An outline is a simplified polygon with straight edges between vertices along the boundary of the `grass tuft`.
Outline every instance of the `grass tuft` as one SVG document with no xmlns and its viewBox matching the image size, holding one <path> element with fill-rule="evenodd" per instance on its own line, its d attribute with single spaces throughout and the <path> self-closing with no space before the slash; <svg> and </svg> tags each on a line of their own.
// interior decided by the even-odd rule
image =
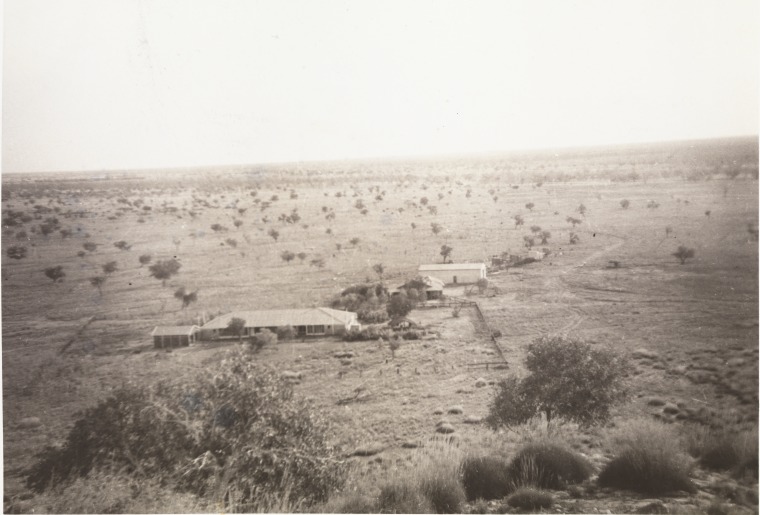
<svg viewBox="0 0 760 515">
<path fill-rule="evenodd" d="M 524 510 L 536 510 L 550 508 L 553 504 L 553 498 L 550 493 L 536 489 L 523 487 L 515 491 L 507 500 L 507 504 L 512 507 Z"/>
<path fill-rule="evenodd" d="M 506 459 L 493 456 L 482 456 L 478 457 L 469 457 L 464 460 L 461 467 L 462 471 L 462 482 L 467 499 L 471 501 L 478 499 L 499 499 L 507 495 L 511 489 L 508 469 L 509 465 Z"/>
<path fill-rule="evenodd" d="M 579 454 L 558 443 L 546 442 L 528 444 L 520 450 L 510 463 L 509 470 L 510 479 L 515 487 L 528 486 L 534 486 L 547 489 L 563 489 L 570 485 L 579 483 L 589 478 L 594 470 L 590 462 Z"/>
</svg>

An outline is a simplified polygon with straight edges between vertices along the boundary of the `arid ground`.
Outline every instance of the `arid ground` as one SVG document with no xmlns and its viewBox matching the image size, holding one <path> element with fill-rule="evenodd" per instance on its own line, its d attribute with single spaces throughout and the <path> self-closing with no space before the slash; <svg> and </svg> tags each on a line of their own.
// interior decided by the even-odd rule
<svg viewBox="0 0 760 515">
<path fill-rule="evenodd" d="M 633 399 L 615 410 L 617 423 L 639 416 L 654 416 L 675 424 L 720 422 L 744 430 L 756 427 L 758 412 L 758 223 L 757 141 L 753 139 L 581 150 L 440 161 L 398 161 L 378 163 L 328 163 L 155 172 L 3 176 L 2 303 L 4 495 L 35 505 L 35 497 L 24 488 L 23 476 L 37 452 L 64 439 L 79 413 L 124 383 L 151 383 L 166 377 L 191 376 L 237 342 L 198 343 L 169 353 L 153 349 L 150 333 L 155 325 L 192 324 L 226 311 L 327 305 L 345 286 L 378 278 L 371 266 L 382 262 L 385 282 L 393 287 L 415 276 L 418 264 L 441 262 L 440 247 L 450 245 L 454 262 L 489 262 L 492 255 L 525 253 L 532 225 L 549 232 L 544 260 L 491 273 L 485 294 L 452 287 L 444 293 L 477 301 L 509 367 L 493 367 L 499 359 L 489 331 L 471 307 L 454 317 L 451 308 L 415 309 L 408 317 L 428 329 L 426 338 L 406 342 L 394 353 L 375 342 L 344 342 L 335 339 L 283 342 L 261 350 L 261 362 L 304 374 L 295 389 L 335 422 L 335 442 L 346 449 L 372 449 L 371 456 L 354 458 L 367 476 L 380 478 L 413 464 L 415 452 L 401 445 L 435 437 L 436 410 L 459 404 L 465 413 L 446 417 L 454 425 L 458 449 L 508 448 L 520 438 L 495 432 L 476 422 L 486 415 L 495 380 L 522 372 L 526 346 L 538 336 L 562 334 L 611 347 L 630 356 Z M 563 511 L 628 511 L 641 499 L 621 494 L 601 494 L 581 500 L 559 499 Z M 697 469 L 695 476 L 701 494 L 667 501 L 672 508 L 701 510 L 712 502 L 722 475 Z M 148 253 L 154 261 L 175 256 L 183 265 L 164 286 L 137 258 Z M 579 449 L 597 464 L 605 462 L 599 430 L 576 434 Z M 181 286 L 198 293 L 197 301 L 184 309 L 173 293 Z M 60 265 L 66 277 L 54 282 L 43 270 Z M 695 251 L 683 264 L 673 254 L 681 245 Z M 105 275 L 101 266 L 114 260 L 117 269 Z M 100 290 L 89 282 L 98 275 L 106 278 Z M 334 357 L 344 349 L 354 352 L 351 360 Z M 23 257 L 9 255 L 11 247 L 26 249 Z M 306 253 L 285 262 L 282 252 Z"/>
</svg>

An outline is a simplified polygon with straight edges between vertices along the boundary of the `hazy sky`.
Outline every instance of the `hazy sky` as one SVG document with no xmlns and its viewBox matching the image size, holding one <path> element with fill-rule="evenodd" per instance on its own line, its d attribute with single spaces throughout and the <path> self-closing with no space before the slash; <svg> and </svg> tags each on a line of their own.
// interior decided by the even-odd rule
<svg viewBox="0 0 760 515">
<path fill-rule="evenodd" d="M 380 1 L 8 0 L 4 1 L 2 132 L 3 172 L 184 166 L 380 156 L 427 155 L 758 134 L 759 49 L 757 1 L 532 1 L 510 2 Z"/>
</svg>

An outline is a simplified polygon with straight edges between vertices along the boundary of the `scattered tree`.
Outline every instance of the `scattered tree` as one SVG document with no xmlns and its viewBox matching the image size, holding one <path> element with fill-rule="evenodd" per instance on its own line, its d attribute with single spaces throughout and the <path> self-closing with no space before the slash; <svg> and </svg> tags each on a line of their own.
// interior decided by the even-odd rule
<svg viewBox="0 0 760 515">
<path fill-rule="evenodd" d="M 485 422 L 494 429 L 504 426 L 509 427 L 515 424 L 523 424 L 538 414 L 544 414 L 548 427 L 555 417 L 587 426 L 609 420 L 611 408 L 629 395 L 625 379 L 628 368 L 626 359 L 610 350 L 592 346 L 581 341 L 559 337 L 542 337 L 530 344 L 525 362 L 529 375 L 521 379 L 513 377 L 502 381 L 497 385 L 497 392 L 489 407 L 489 414 Z"/>
<path fill-rule="evenodd" d="M 27 248 L 23 246 L 13 245 L 7 248 L 7 254 L 10 258 L 19 260 L 27 256 Z"/>
<path fill-rule="evenodd" d="M 125 251 L 127 251 L 131 249 L 131 245 L 126 242 L 127 241 L 122 240 L 115 243 L 114 242 L 114 246 L 119 249 Z"/>
<path fill-rule="evenodd" d="M 532 210 L 535 206 L 536 205 L 532 202 L 528 202 L 530 203 L 526 203 L 525 206 L 529 211 L 533 211 Z"/>
<path fill-rule="evenodd" d="M 106 277 L 104 276 L 97 276 L 89 279 L 91 285 L 97 288 L 100 296 L 102 296 L 102 287 L 105 283 L 106 281 Z"/>
<path fill-rule="evenodd" d="M 307 256 L 307 253 L 303 252 L 300 252 L 296 254 L 296 255 L 301 262 L 302 264 Z"/>
<path fill-rule="evenodd" d="M 237 230 L 238 229 L 243 225 L 243 222 L 240 220 L 235 219 L 233 223 Z"/>
<path fill-rule="evenodd" d="M 141 266 L 143 266 L 151 262 L 152 256 L 149 254 L 144 254 L 140 256 L 139 257 L 139 261 Z"/>
<path fill-rule="evenodd" d="M 531 248 L 535 245 L 535 239 L 532 237 L 527 235 L 523 237 L 524 239 L 524 246 L 530 249 Z"/>
<path fill-rule="evenodd" d="M 441 246 L 440 254 L 443 258 L 443 263 L 446 263 L 450 258 L 453 248 L 445 244 Z"/>
<path fill-rule="evenodd" d="M 176 298 L 182 302 L 182 309 L 184 309 L 192 303 L 197 301 L 197 290 L 192 292 L 187 292 L 185 287 L 183 286 L 175 291 L 174 296 Z"/>
<path fill-rule="evenodd" d="M 271 237 L 272 237 L 275 242 L 277 241 L 280 235 L 280 234 L 277 230 L 273 229 L 270 229 L 267 234 Z"/>
<path fill-rule="evenodd" d="M 49 278 L 55 283 L 63 280 L 66 274 L 64 273 L 62 265 L 57 265 L 59 266 L 49 267 L 44 270 L 45 275 Z"/>
<path fill-rule="evenodd" d="M 157 279 L 162 281 L 162 285 L 165 286 L 167 280 L 179 272 L 178 271 L 181 267 L 181 263 L 175 259 L 171 259 L 158 261 L 149 267 L 149 270 L 152 276 Z"/>
<path fill-rule="evenodd" d="M 576 233 L 572 232 L 569 235 L 569 243 L 575 245 L 573 244 L 577 244 L 580 240 L 579 236 Z"/>
<path fill-rule="evenodd" d="M 583 222 L 579 219 L 569 216 L 566 219 L 566 221 L 572 225 L 574 227 L 577 225 L 582 223 Z"/>
<path fill-rule="evenodd" d="M 485 292 L 487 290 L 489 283 L 487 278 L 481 278 L 476 282 L 479 291 L 481 294 Z"/>
<path fill-rule="evenodd" d="M 116 271 L 118 268 L 118 263 L 115 261 L 111 261 L 102 265 L 103 272 L 107 275 L 109 275 Z"/>
<path fill-rule="evenodd" d="M 360 238 L 356 237 L 354 237 L 350 239 L 349 242 L 351 245 L 356 246 L 359 244 L 360 240 Z"/>
<path fill-rule="evenodd" d="M 711 214 L 711 210 L 706 210 L 705 212 L 705 216 L 709 218 Z"/>
<path fill-rule="evenodd" d="M 296 256 L 293 252 L 286 250 L 281 252 L 280 256 L 282 260 L 289 264 Z"/>
<path fill-rule="evenodd" d="M 86 242 L 83 244 L 83 248 L 89 252 L 94 252 L 97 248 L 97 244 L 96 244 L 92 242 Z"/>
<path fill-rule="evenodd" d="M 576 211 L 578 211 L 580 215 L 585 217 L 587 210 L 586 206 L 584 204 L 580 204 Z"/>
<path fill-rule="evenodd" d="M 389 348 L 390 350 L 392 355 L 392 359 L 395 359 L 395 353 L 400 347 L 400 342 L 398 338 L 393 338 L 389 340 Z"/>
<path fill-rule="evenodd" d="M 237 240 L 233 238 L 227 238 L 225 241 L 225 243 L 229 246 L 233 248 L 236 248 L 237 246 Z"/>
<path fill-rule="evenodd" d="M 696 251 L 692 248 L 689 248 L 685 246 L 679 246 L 676 252 L 671 255 L 677 257 L 682 265 L 685 264 L 686 260 L 694 257 Z"/>
<path fill-rule="evenodd" d="M 624 199 L 620 201 L 620 204 L 623 209 L 628 209 L 630 205 L 630 201 L 626 199 Z"/>
<path fill-rule="evenodd" d="M 258 353 L 263 347 L 277 344 L 278 338 L 277 334 L 265 328 L 250 337 L 248 347 L 251 352 Z"/>
<path fill-rule="evenodd" d="M 383 279 L 384 270 L 384 266 L 382 263 L 378 263 L 374 265 L 373 264 L 372 268 L 374 272 L 378 275 L 380 281 L 384 280 Z"/>
<path fill-rule="evenodd" d="M 540 236 L 541 238 L 541 244 L 545 245 L 548 243 L 548 239 L 551 237 L 551 233 L 549 231 L 543 230 L 545 231 L 542 231 Z"/>
<path fill-rule="evenodd" d="M 433 222 L 435 223 L 431 223 L 431 229 L 434 235 L 438 235 L 442 230 L 442 226 L 440 224 Z"/>
<path fill-rule="evenodd" d="M 524 220 L 522 216 L 518 214 L 519 215 L 514 215 L 513 217 L 515 225 L 515 228 L 520 227 L 518 226 L 524 225 Z"/>
<path fill-rule="evenodd" d="M 539 233 L 541 231 L 541 227 L 537 225 L 534 225 L 530 227 L 531 232 L 532 232 L 535 234 Z"/>
</svg>

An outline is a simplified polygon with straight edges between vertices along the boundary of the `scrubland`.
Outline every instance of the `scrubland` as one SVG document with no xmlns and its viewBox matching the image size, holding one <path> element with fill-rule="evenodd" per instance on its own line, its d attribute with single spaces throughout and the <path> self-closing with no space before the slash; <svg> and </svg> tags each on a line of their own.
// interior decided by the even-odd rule
<svg viewBox="0 0 760 515">
<path fill-rule="evenodd" d="M 418 264 L 441 261 L 441 245 L 451 246 L 453 262 L 487 262 L 492 255 L 526 253 L 526 236 L 548 255 L 541 261 L 491 272 L 487 291 L 448 287 L 445 294 L 476 300 L 508 364 L 503 367 L 491 336 L 473 309 L 415 308 L 408 317 L 426 330 L 421 340 L 407 340 L 392 354 L 386 342 L 345 342 L 335 339 L 278 342 L 254 356 L 261 365 L 302 374 L 292 389 L 330 424 L 329 438 L 347 475 L 342 491 L 319 504 L 303 506 L 279 498 L 257 508 L 265 510 L 495 512 L 510 510 L 577 512 L 757 512 L 757 462 L 736 471 L 757 448 L 758 380 L 758 241 L 757 140 L 734 140 L 436 161 L 307 164 L 182 171 L 4 176 L 2 211 L 3 433 L 6 510 L 177 512 L 235 510 L 217 499 L 172 491 L 160 478 L 138 478 L 103 469 L 57 490 L 30 492 L 24 481 L 36 453 L 63 442 L 81 413 L 124 386 L 153 385 L 162 380 L 191 381 L 239 347 L 235 341 L 203 342 L 169 352 L 154 350 L 149 333 L 154 326 L 198 323 L 227 311 L 326 305 L 348 285 L 380 279 L 392 288 L 415 276 Z M 483 424 L 496 381 L 510 375 L 523 375 L 527 344 L 545 335 L 565 335 L 612 348 L 630 357 L 631 400 L 617 407 L 610 424 L 588 428 L 559 423 L 549 433 L 541 420 L 510 430 L 492 431 Z M 588 474 L 571 484 L 545 485 L 512 464 L 520 449 L 537 442 L 560 446 L 588 465 Z M 672 492 L 634 493 L 625 459 L 684 476 Z M 468 497 L 482 475 L 471 460 L 489 456 L 510 486 L 491 501 Z M 176 258 L 182 268 L 164 284 L 149 274 L 150 262 Z M 185 308 L 173 295 L 180 286 L 197 293 L 197 300 Z M 681 245 L 695 251 L 683 264 L 673 255 Z M 60 265 L 65 276 L 55 282 L 44 270 Z M 551 234 L 536 244 L 534 226 Z M 554 470 L 567 463 L 540 464 L 530 465 Z M 12 255 L 11 247 L 25 247 L 25 256 Z M 116 261 L 116 269 L 106 274 L 102 265 Z M 475 480 L 462 482 L 470 465 Z M 99 289 L 90 282 L 93 277 L 105 278 Z M 436 432 L 443 422 L 454 431 Z M 602 474 L 615 459 L 617 469 Z M 382 278 L 372 267 L 383 264 Z"/>
</svg>

